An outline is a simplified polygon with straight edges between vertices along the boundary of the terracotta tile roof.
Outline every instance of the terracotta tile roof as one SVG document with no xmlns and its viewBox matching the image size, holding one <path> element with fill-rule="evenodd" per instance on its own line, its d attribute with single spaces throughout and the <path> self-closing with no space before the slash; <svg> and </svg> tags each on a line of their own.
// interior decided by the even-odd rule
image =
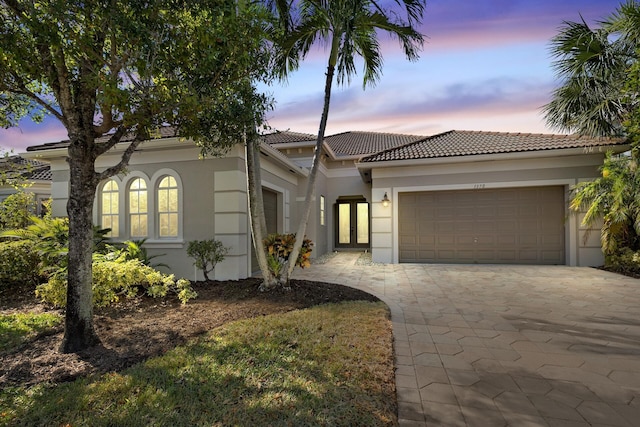
<svg viewBox="0 0 640 427">
<path fill-rule="evenodd" d="M 18 155 L 0 158 L 0 171 L 8 172 L 10 176 L 13 175 L 18 175 L 30 180 L 35 180 L 52 181 L 52 175 L 49 164 L 41 161 L 31 159 L 27 159 Z"/>
<path fill-rule="evenodd" d="M 45 165 L 47 166 L 42 166 L 38 168 L 31 171 L 30 174 L 26 176 L 27 179 L 35 181 L 52 181 L 52 172 L 49 165 Z"/>
<path fill-rule="evenodd" d="M 54 142 L 33 146 L 27 147 L 27 152 L 50 150 L 60 148 L 66 148 L 70 145 L 70 140 L 64 140 L 62 141 Z M 160 139 L 169 138 L 177 136 L 175 127 L 169 126 L 164 126 L 159 129 L 157 133 L 151 135 L 153 139 Z M 122 138 L 120 142 L 129 142 L 133 140 L 135 136 L 132 134 L 127 134 Z M 99 143 L 108 141 L 111 136 L 112 135 L 108 134 L 94 140 Z"/>
<path fill-rule="evenodd" d="M 375 153 L 419 140 L 424 138 L 424 136 L 386 133 L 351 131 L 325 137 L 325 142 L 331 149 L 337 157 L 348 156 L 361 156 Z"/>
<path fill-rule="evenodd" d="M 574 135 L 565 135 L 468 131 L 459 131 L 454 130 L 432 136 L 394 148 L 388 149 L 364 158 L 360 162 L 372 162 L 435 158 L 476 155 L 536 151 L 558 149 L 600 147 L 624 144 L 626 140 L 620 139 L 596 138 Z"/>
<path fill-rule="evenodd" d="M 302 142 L 307 141 L 311 142 L 315 142 L 317 137 L 314 135 L 303 133 L 294 132 L 288 131 L 276 131 L 276 132 L 264 135 L 263 137 L 265 142 L 270 145 L 275 144 L 282 144 Z"/>
</svg>

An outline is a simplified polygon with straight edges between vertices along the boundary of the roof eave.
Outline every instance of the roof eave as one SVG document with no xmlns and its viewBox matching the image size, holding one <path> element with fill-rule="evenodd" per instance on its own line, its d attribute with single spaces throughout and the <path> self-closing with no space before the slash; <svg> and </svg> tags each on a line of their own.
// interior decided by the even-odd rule
<svg viewBox="0 0 640 427">
<path fill-rule="evenodd" d="M 272 146 L 266 143 L 261 143 L 261 152 L 266 155 L 281 166 L 286 169 L 293 173 L 304 177 L 308 177 L 309 171 L 302 167 L 295 164 L 279 151 Z"/>
<path fill-rule="evenodd" d="M 314 147 L 316 143 L 316 141 L 299 141 L 297 142 L 284 142 L 268 144 L 269 145 L 274 148 L 278 149 L 305 148 L 310 147 Z"/>
<path fill-rule="evenodd" d="M 611 151 L 618 153 L 627 151 L 631 148 L 629 144 L 618 144 L 614 145 L 610 145 L 590 147 L 582 147 L 542 150 L 523 151 L 503 153 L 479 154 L 460 156 L 452 156 L 429 158 L 397 160 L 386 160 L 371 162 L 356 162 L 357 169 L 369 169 L 387 167 L 430 165 L 452 163 L 464 163 L 486 161 L 513 160 L 554 157 L 561 155 L 564 156 L 571 156 L 595 153 L 604 153 Z"/>
</svg>

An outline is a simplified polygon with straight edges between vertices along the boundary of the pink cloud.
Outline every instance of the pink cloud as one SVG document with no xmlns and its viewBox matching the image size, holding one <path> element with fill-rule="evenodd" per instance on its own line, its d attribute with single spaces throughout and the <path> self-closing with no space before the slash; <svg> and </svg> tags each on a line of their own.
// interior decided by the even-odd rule
<svg viewBox="0 0 640 427">
<path fill-rule="evenodd" d="M 46 121 L 41 124 L 35 124 L 30 122 L 22 124 L 18 127 L 6 129 L 0 129 L 0 147 L 17 152 L 25 152 L 28 146 L 63 140 L 68 139 L 67 130 L 58 122 L 54 120 Z"/>
</svg>

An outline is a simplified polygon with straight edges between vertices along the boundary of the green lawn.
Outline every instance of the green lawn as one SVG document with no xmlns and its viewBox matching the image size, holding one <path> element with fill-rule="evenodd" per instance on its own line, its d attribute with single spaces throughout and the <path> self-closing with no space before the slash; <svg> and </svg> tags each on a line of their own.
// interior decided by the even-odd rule
<svg viewBox="0 0 640 427">
<path fill-rule="evenodd" d="M 62 319 L 59 315 L 50 313 L 18 313 L 10 314 L 0 315 L 0 352 L 8 351 L 17 347 L 25 341 L 44 331 L 48 330 L 61 323 Z"/>
<path fill-rule="evenodd" d="M 30 389 L 16 388 L 0 391 L 0 424 L 19 425 L 122 426 L 211 426 L 392 425 L 396 423 L 396 408 L 391 329 L 388 310 L 383 303 L 350 302 L 318 306 L 308 309 L 234 322 L 212 331 L 205 337 L 120 373 L 113 373 L 52 387 L 41 385 Z"/>
</svg>

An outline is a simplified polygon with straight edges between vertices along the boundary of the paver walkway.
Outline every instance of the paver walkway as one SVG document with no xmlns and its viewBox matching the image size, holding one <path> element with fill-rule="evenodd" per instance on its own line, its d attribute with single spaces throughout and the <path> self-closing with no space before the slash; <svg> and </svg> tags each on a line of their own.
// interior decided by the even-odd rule
<svg viewBox="0 0 640 427">
<path fill-rule="evenodd" d="M 400 426 L 640 426 L 640 280 L 593 269 L 557 266 L 433 265 L 404 264 L 394 265 L 358 265 L 360 253 L 339 253 L 326 264 L 316 264 L 295 273 L 295 277 L 344 284 L 370 292 L 386 302 L 390 308 L 393 323 L 399 419 Z"/>
</svg>

